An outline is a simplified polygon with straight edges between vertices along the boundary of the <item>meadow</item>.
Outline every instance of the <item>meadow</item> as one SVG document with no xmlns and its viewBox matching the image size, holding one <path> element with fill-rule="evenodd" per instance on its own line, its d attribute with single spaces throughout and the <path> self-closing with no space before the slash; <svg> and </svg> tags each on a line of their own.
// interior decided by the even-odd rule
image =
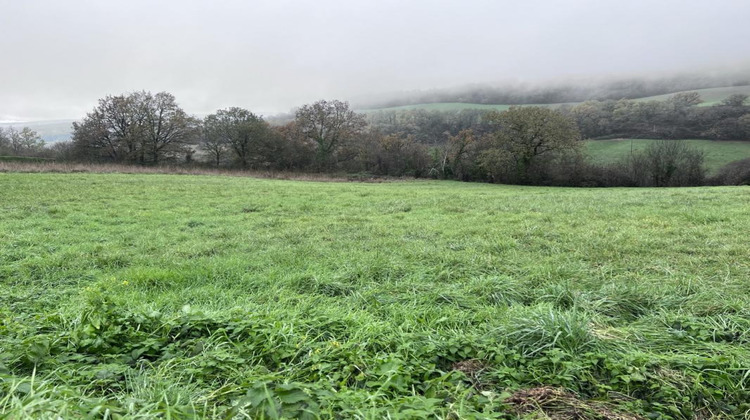
<svg viewBox="0 0 750 420">
<path fill-rule="evenodd" d="M 501 111 L 507 110 L 511 105 L 503 104 L 485 104 L 454 102 L 440 102 L 436 103 L 427 103 L 389 107 L 365 109 L 358 110 L 359 112 L 370 113 L 380 111 L 414 110 L 417 109 L 429 111 L 457 111 L 469 109 L 475 109 Z M 644 97 L 633 99 L 636 101 L 664 101 L 678 93 L 693 92 L 697 92 L 700 94 L 703 102 L 697 106 L 711 106 L 719 104 L 721 101 L 733 94 L 741 94 L 750 95 L 750 85 L 737 86 L 699 89 L 681 92 L 675 92 L 667 94 Z M 569 102 L 567 103 L 543 104 L 534 104 L 525 106 L 539 106 L 558 107 L 564 105 L 569 105 L 573 106 L 579 104 L 578 102 Z"/>
<path fill-rule="evenodd" d="M 739 94 L 750 95 L 750 85 L 744 85 L 740 86 L 723 87 L 692 90 L 692 91 L 700 93 L 703 102 L 697 106 L 711 106 L 719 104 L 721 101 L 734 94 Z M 659 95 L 636 99 L 638 101 L 649 101 L 656 100 L 661 101 L 669 99 L 675 93 L 669 94 Z"/>
<path fill-rule="evenodd" d="M 511 105 L 497 104 L 482 104 L 453 102 L 439 102 L 435 103 L 428 103 L 379 108 L 365 109 L 359 110 L 359 112 L 368 113 L 383 111 L 421 110 L 430 111 L 439 111 L 443 112 L 450 111 L 457 111 L 471 109 L 477 109 L 491 111 L 496 111 L 500 112 L 509 109 Z"/>
<path fill-rule="evenodd" d="M 0 173 L 0 418 L 365 418 L 510 418 L 534 416 L 593 419 L 680 418 L 746 418 L 750 416 L 750 264 L 746 232 L 750 231 L 750 187 L 715 187 L 668 189 L 578 189 L 508 186 L 438 181 L 367 183 L 293 181 L 200 175 Z"/>
<path fill-rule="evenodd" d="M 704 151 L 704 166 L 709 175 L 715 174 L 720 168 L 729 163 L 741 159 L 750 158 L 750 141 L 721 141 L 692 139 L 690 140 L 682 140 L 694 148 Z M 591 162 L 603 165 L 611 164 L 621 160 L 629 155 L 631 151 L 643 151 L 649 144 L 660 140 L 646 139 L 612 139 L 610 140 L 585 140 L 585 150 Z"/>
</svg>

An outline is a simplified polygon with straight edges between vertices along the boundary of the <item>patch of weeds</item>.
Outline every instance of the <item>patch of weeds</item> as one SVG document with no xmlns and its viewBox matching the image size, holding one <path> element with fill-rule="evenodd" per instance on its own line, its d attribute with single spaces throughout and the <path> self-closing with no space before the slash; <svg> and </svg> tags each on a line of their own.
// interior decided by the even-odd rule
<svg viewBox="0 0 750 420">
<path fill-rule="evenodd" d="M 695 340 L 705 342 L 720 342 L 744 344 L 750 342 L 750 319 L 731 315 L 717 315 L 713 316 L 696 317 L 682 316 L 668 316 L 665 322 L 669 329 L 670 333 L 676 337 L 683 339 Z"/>
<path fill-rule="evenodd" d="M 524 287 L 517 281 L 511 278 L 506 278 L 501 277 L 497 278 L 490 278 L 481 280 L 470 288 L 470 295 L 479 297 L 488 304 L 497 306 L 528 305 L 532 304 L 536 298 L 534 291 Z"/>
<path fill-rule="evenodd" d="M 577 304 L 580 299 L 580 292 L 574 291 L 569 283 L 553 283 L 542 288 L 539 293 L 540 294 L 536 299 L 537 302 L 544 302 L 551 303 L 556 309 L 567 310 L 571 309 Z"/>
<path fill-rule="evenodd" d="M 534 307 L 514 312 L 512 317 L 500 331 L 501 337 L 508 345 L 519 349 L 527 356 L 533 356 L 554 349 L 559 349 L 566 352 L 575 353 L 590 350 L 595 345 L 595 338 L 590 330 L 591 320 L 578 310 L 559 310 L 549 305 L 539 305 Z"/>
<path fill-rule="evenodd" d="M 663 305 L 669 301 L 669 297 L 656 295 L 653 290 L 646 290 L 640 287 L 631 285 L 624 283 L 612 283 L 606 285 L 596 292 L 591 292 L 587 294 L 580 299 L 580 307 L 587 309 L 605 316 L 611 320 L 626 321 L 633 321 L 653 311 L 659 306 Z"/>
<path fill-rule="evenodd" d="M 291 285 L 296 289 L 298 293 L 305 294 L 313 293 L 331 297 L 341 297 L 350 295 L 356 292 L 355 287 L 338 281 L 330 280 L 323 280 L 313 276 L 301 276 L 291 281 Z"/>
<path fill-rule="evenodd" d="M 582 400 L 573 394 L 562 389 L 545 386 L 541 387 L 519 390 L 510 395 L 504 402 L 510 405 L 515 414 L 523 416 L 532 416 L 556 420 L 570 419 L 591 420 L 637 420 L 642 418 L 634 415 L 616 412 L 603 403 Z"/>
<path fill-rule="evenodd" d="M 412 206 L 406 202 L 400 201 L 395 202 L 387 203 L 383 206 L 382 214 L 386 214 L 403 213 L 407 213 L 412 210 Z"/>
</svg>

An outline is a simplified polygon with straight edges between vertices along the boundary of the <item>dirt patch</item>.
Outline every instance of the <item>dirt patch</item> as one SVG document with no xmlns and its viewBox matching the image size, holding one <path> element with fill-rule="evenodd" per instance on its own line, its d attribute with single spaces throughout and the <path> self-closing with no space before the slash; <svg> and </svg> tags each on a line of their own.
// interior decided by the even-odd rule
<svg viewBox="0 0 750 420">
<path fill-rule="evenodd" d="M 473 377 L 481 373 L 487 366 L 481 361 L 476 359 L 469 359 L 462 361 L 456 362 L 451 366 L 452 370 L 463 372 L 465 374 L 470 377 Z"/>
<path fill-rule="evenodd" d="M 462 361 L 456 362 L 451 365 L 451 369 L 455 371 L 459 371 L 465 374 L 472 387 L 478 390 L 482 390 L 492 384 L 484 383 L 481 379 L 481 375 L 487 367 L 485 363 L 477 359 L 468 359 Z"/>
</svg>

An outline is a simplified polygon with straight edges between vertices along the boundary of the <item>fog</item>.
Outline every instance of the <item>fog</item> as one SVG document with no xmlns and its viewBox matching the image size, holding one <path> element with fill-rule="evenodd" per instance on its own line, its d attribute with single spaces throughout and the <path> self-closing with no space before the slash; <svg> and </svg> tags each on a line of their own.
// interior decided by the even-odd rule
<svg viewBox="0 0 750 420">
<path fill-rule="evenodd" d="M 320 98 L 359 99 L 404 91 L 425 90 L 476 83 L 543 83 L 551 81 L 693 72 L 733 71 L 749 64 L 750 3 L 745 0 L 701 2 L 680 0 L 609 2 L 595 0 L 559 1 L 382 1 L 157 1 L 0 1 L 0 120 L 31 120 L 81 118 L 102 96 L 144 89 L 172 92 L 186 111 L 197 114 L 237 105 L 268 116 Z"/>
</svg>

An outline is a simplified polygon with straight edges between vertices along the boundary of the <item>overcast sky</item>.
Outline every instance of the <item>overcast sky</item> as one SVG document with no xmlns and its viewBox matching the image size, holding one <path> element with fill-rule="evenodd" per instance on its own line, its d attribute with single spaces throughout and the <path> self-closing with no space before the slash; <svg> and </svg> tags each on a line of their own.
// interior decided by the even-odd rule
<svg viewBox="0 0 750 420">
<path fill-rule="evenodd" d="M 0 120 L 26 120 L 79 118 L 94 107 L 99 97 L 137 90 L 170 91 L 189 113 L 204 113 L 228 106 L 239 106 L 267 115 L 322 98 L 352 99 L 370 94 L 501 81 L 535 82 L 561 78 L 673 72 L 748 65 L 750 57 L 750 0 L 637 0 L 501 1 L 482 0 L 444 1 L 434 0 L 310 1 L 74 1 L 0 0 Z"/>
</svg>

